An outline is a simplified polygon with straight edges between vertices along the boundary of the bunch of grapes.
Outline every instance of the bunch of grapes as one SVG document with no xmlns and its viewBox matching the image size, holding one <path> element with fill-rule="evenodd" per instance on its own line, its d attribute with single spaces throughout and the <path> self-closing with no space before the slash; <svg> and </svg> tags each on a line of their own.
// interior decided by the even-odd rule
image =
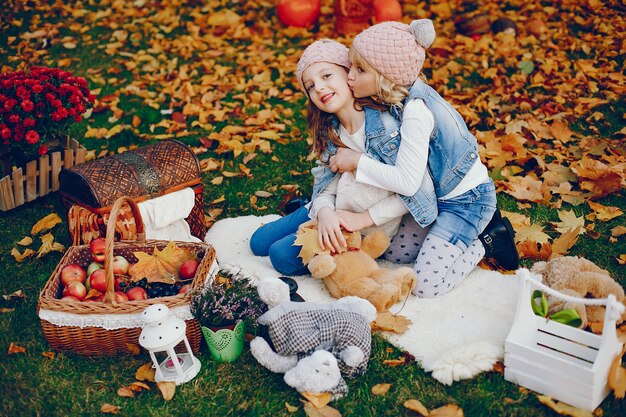
<svg viewBox="0 0 626 417">
<path fill-rule="evenodd" d="M 150 283 L 146 277 L 145 277 L 137 281 L 128 283 L 124 282 L 120 283 L 120 288 L 125 292 L 134 287 L 141 287 L 145 289 L 147 293 L 148 298 L 154 298 L 170 296 L 177 295 L 182 285 L 181 283 L 177 283 L 171 284 L 160 282 L 154 282 Z"/>
</svg>

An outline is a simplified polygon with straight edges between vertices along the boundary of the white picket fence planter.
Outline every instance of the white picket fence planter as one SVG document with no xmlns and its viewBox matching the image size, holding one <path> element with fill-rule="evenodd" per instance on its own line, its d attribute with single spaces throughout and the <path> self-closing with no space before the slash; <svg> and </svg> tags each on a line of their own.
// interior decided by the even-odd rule
<svg viewBox="0 0 626 417">
<path fill-rule="evenodd" d="M 592 411 L 605 399 L 610 390 L 608 386 L 608 375 L 613 359 L 622 352 L 622 344 L 618 340 L 616 332 L 616 321 L 624 311 L 624 305 L 612 295 L 605 299 L 588 299 L 571 297 L 551 289 L 540 282 L 540 277 L 532 274 L 526 269 L 519 269 L 518 274 L 522 288 L 519 293 L 516 314 L 512 327 L 505 341 L 504 373 L 505 379 L 573 406 Z M 606 309 L 602 335 L 598 335 L 535 315 L 531 306 L 531 297 L 534 287 L 550 295 L 574 302 L 586 304 L 605 305 Z"/>
</svg>

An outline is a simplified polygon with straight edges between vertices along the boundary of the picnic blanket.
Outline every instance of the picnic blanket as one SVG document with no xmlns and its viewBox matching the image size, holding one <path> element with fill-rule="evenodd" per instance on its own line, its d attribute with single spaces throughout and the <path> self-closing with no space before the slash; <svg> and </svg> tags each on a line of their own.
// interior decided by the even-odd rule
<svg viewBox="0 0 626 417">
<path fill-rule="evenodd" d="M 389 309 L 411 319 L 412 323 L 407 331 L 402 335 L 386 332 L 381 333 L 389 342 L 415 356 L 425 371 L 432 372 L 433 377 L 444 384 L 472 377 L 484 371 L 491 370 L 494 364 L 504 356 L 504 341 L 513 322 L 518 290 L 518 280 L 516 276 L 476 268 L 456 289 L 445 295 L 434 299 L 417 298 L 411 295 L 405 303 L 398 303 Z M 266 276 L 281 276 L 272 266 L 268 257 L 258 257 L 253 255 L 249 247 L 250 236 L 262 224 L 277 219 L 278 215 L 248 216 L 222 219 L 216 222 L 206 234 L 205 241 L 214 246 L 220 269 L 230 273 L 236 273 L 248 277 L 254 282 Z M 299 286 L 298 292 L 306 301 L 329 302 L 333 299 L 325 288 L 323 282 L 308 275 L 295 278 Z M 380 262 L 384 266 L 393 268 L 395 264 Z"/>
</svg>

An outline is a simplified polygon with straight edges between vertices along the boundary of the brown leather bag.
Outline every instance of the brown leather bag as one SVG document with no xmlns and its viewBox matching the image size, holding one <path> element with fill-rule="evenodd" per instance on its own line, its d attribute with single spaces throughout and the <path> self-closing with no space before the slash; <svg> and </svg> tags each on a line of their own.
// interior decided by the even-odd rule
<svg viewBox="0 0 626 417">
<path fill-rule="evenodd" d="M 121 196 L 131 197 L 136 203 L 189 187 L 193 188 L 195 195 L 195 204 L 190 214 L 186 219 L 193 235 L 203 240 L 206 232 L 204 217 L 203 188 L 200 165 L 196 156 L 188 146 L 176 140 L 166 140 L 156 144 L 87 162 L 61 171 L 59 176 L 61 199 L 68 212 L 68 225 L 75 245 L 88 243 L 93 238 L 105 235 L 106 227 L 104 222 L 114 202 Z M 116 230 L 121 239 L 127 239 L 134 226 L 126 223 L 123 214 Z M 128 222 L 134 221 L 130 215 Z"/>
</svg>

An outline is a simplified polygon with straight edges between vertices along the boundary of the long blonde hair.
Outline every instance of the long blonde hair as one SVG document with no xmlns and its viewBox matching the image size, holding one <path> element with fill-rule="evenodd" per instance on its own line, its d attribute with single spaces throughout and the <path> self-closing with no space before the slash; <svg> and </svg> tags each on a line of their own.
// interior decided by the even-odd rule
<svg viewBox="0 0 626 417">
<path fill-rule="evenodd" d="M 349 55 L 352 65 L 360 67 L 365 71 L 375 73 L 375 81 L 376 95 L 371 98 L 376 102 L 385 105 L 395 105 L 401 107 L 404 100 L 408 95 L 409 93 L 408 89 L 403 86 L 394 83 L 385 77 L 362 57 L 355 48 L 350 48 Z"/>
</svg>

